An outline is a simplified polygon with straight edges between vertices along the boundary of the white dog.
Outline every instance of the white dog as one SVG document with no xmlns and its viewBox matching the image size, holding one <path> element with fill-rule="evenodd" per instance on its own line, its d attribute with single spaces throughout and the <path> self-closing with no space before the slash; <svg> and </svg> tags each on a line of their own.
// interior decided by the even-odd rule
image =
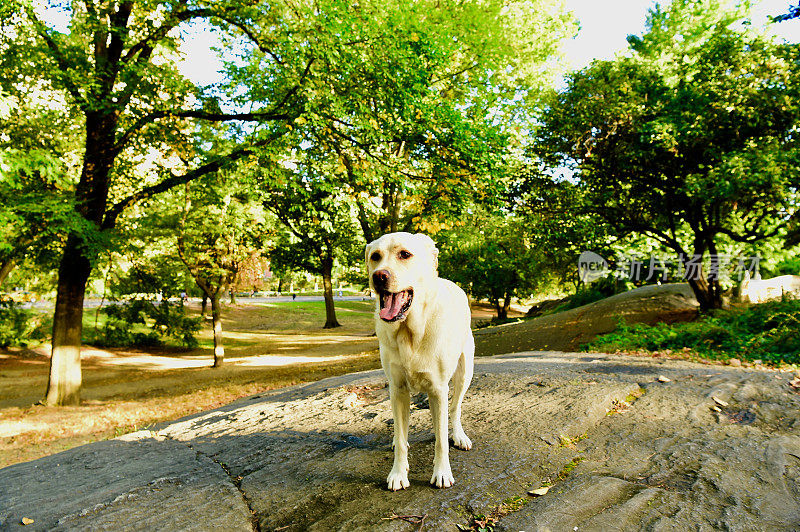
<svg viewBox="0 0 800 532">
<path fill-rule="evenodd" d="M 433 474 L 430 482 L 438 487 L 450 487 L 454 482 L 448 456 L 448 383 L 453 378 L 453 399 L 449 411 L 453 424 L 452 438 L 456 447 L 469 451 L 472 445 L 461 424 L 461 404 L 473 374 L 474 342 L 470 326 L 471 316 L 467 294 L 452 282 L 438 277 L 438 251 L 432 239 L 424 234 L 393 233 L 385 235 L 366 246 L 366 259 L 371 287 L 377 294 L 375 320 L 382 366 L 388 379 L 394 426 L 394 464 L 387 478 L 388 488 L 394 491 L 408 487 L 408 434 L 411 391 L 424 391 L 428 395 L 435 436 L 435 449 Z"/>
</svg>

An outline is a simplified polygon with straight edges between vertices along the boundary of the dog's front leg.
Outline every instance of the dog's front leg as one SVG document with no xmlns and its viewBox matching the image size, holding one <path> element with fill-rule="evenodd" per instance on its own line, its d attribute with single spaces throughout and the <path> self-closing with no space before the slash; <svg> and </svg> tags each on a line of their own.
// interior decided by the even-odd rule
<svg viewBox="0 0 800 532">
<path fill-rule="evenodd" d="M 410 393 L 407 386 L 400 386 L 390 383 L 390 399 L 394 423 L 394 434 L 393 438 L 394 460 L 392 469 L 387 479 L 388 489 L 395 491 L 409 487 L 408 474 L 409 467 L 408 462 L 408 435 L 410 408 Z"/>
<path fill-rule="evenodd" d="M 448 419 L 448 388 L 446 385 L 441 387 L 432 389 L 429 395 L 429 402 L 432 418 L 435 437 L 435 446 L 433 474 L 430 482 L 440 488 L 444 488 L 452 486 L 454 481 L 449 462 Z"/>
</svg>

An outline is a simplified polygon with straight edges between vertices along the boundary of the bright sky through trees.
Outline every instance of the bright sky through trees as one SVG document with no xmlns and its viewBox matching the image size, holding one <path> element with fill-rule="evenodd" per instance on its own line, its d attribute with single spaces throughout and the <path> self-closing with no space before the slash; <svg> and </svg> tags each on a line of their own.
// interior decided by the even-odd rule
<svg viewBox="0 0 800 532">
<path fill-rule="evenodd" d="M 611 59 L 615 53 L 627 47 L 626 37 L 630 34 L 639 35 L 643 32 L 647 11 L 655 2 L 644 0 L 565 0 L 567 7 L 574 12 L 582 27 L 576 38 L 565 44 L 565 51 L 569 65 L 574 68 L 582 68 L 594 59 Z M 752 23 L 758 28 L 767 23 L 769 15 L 774 16 L 786 12 L 792 3 L 787 0 L 754 0 Z M 774 25 L 772 29 L 780 37 L 792 42 L 800 41 L 800 18 Z M 660 3 L 668 4 L 668 0 Z"/>
<path fill-rule="evenodd" d="M 647 10 L 656 3 L 648 0 L 565 0 L 568 9 L 572 10 L 580 23 L 581 29 L 577 37 L 564 45 L 567 69 L 582 68 L 594 59 L 608 59 L 627 47 L 626 37 L 630 34 L 639 34 L 643 33 Z M 214 49 L 221 45 L 217 37 L 203 22 L 194 24 L 186 34 L 186 39 L 181 47 L 184 57 L 182 70 L 194 83 L 211 84 L 218 80 L 218 72 L 222 66 Z M 786 12 L 792 3 L 787 0 L 755 0 L 752 23 L 757 26 L 765 25 L 770 17 Z M 791 42 L 800 42 L 800 18 L 773 25 L 773 30 L 778 36 Z M 46 18 L 52 27 L 65 31 L 68 18 L 68 14 L 55 8 L 43 8 L 40 12 L 46 12 Z"/>
</svg>

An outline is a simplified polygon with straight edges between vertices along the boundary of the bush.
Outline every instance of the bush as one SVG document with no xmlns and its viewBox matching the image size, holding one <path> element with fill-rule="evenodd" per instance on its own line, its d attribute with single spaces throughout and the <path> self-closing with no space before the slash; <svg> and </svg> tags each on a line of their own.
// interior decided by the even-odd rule
<svg viewBox="0 0 800 532">
<path fill-rule="evenodd" d="M 134 300 L 127 302 L 108 306 L 101 311 L 108 317 L 98 335 L 88 342 L 103 347 L 154 347 L 163 345 L 165 338 L 171 337 L 186 347 L 193 348 L 199 345 L 194 335 L 200 330 L 202 319 L 187 316 L 185 309 L 182 305 L 164 300 L 157 304 L 149 301 L 141 300 Z M 151 330 L 145 333 L 134 329 L 145 327 L 149 322 Z"/>
<path fill-rule="evenodd" d="M 43 340 L 47 335 L 45 320 L 45 316 L 34 311 L 20 308 L 13 300 L 0 300 L 0 347 L 5 348 L 10 346 L 27 347 L 31 341 Z"/>
<path fill-rule="evenodd" d="M 575 294 L 565 297 L 559 305 L 550 311 L 543 314 L 552 314 L 568 310 L 589 304 L 631 289 L 634 286 L 630 283 L 618 280 L 611 276 L 607 276 L 599 279 L 590 285 L 586 285 L 578 290 Z"/>
<path fill-rule="evenodd" d="M 743 309 L 719 311 L 692 322 L 667 325 L 662 323 L 651 326 L 640 324 L 628 325 L 622 322 L 615 332 L 599 336 L 584 347 L 590 350 L 608 351 L 623 350 L 680 350 L 687 348 L 704 357 L 716 359 L 739 358 L 745 360 L 761 360 L 771 363 L 800 363 L 800 301 L 784 301 L 759 304 Z"/>
</svg>

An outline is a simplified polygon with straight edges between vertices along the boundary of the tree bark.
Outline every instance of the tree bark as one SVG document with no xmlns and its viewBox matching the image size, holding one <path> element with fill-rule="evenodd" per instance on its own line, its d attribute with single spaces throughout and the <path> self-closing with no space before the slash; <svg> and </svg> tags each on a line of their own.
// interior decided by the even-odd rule
<svg viewBox="0 0 800 532">
<path fill-rule="evenodd" d="M 686 279 L 689 285 L 692 289 L 695 296 L 699 304 L 701 313 L 716 309 L 722 308 L 722 302 L 721 293 L 718 281 L 715 280 L 709 281 L 702 276 L 698 279 Z"/>
<path fill-rule="evenodd" d="M 224 360 L 224 350 L 222 334 L 221 309 L 220 306 L 220 293 L 218 292 L 211 296 L 212 317 L 212 321 L 214 344 L 214 360 L 213 367 L 221 367 Z"/>
<path fill-rule="evenodd" d="M 508 311 L 510 307 L 511 298 L 511 294 L 506 294 L 504 298 L 503 303 L 501 308 L 501 312 L 498 316 L 499 319 L 504 320 L 508 319 Z"/>
<path fill-rule="evenodd" d="M 233 288 L 232 287 L 229 291 L 230 304 L 233 305 L 237 304 L 236 303 L 236 298 L 235 293 Z"/>
<path fill-rule="evenodd" d="M 78 236 L 69 236 L 60 265 L 52 335 L 52 346 L 49 379 L 44 404 L 53 406 L 76 405 L 80 403 L 80 389 L 82 381 L 80 359 L 83 307 L 86 284 L 91 271 L 91 264 L 81 251 Z"/>
<path fill-rule="evenodd" d="M 9 258 L 0 264 L 0 287 L 10 273 L 16 267 L 16 263 L 14 258 Z"/>
<path fill-rule="evenodd" d="M 693 292 L 699 304 L 700 312 L 707 312 L 714 309 L 718 309 L 722 307 L 722 295 L 717 274 L 713 278 L 708 279 L 703 270 L 701 257 L 696 276 L 690 276 L 687 265 L 688 258 L 686 255 L 682 255 L 686 280 Z M 704 249 L 696 249 L 694 257 L 698 256 L 702 257 L 704 253 Z"/>
<path fill-rule="evenodd" d="M 333 261 L 332 257 L 325 257 L 322 261 L 322 272 L 324 296 L 326 311 L 326 321 L 324 327 L 325 329 L 336 328 L 341 326 L 336 317 L 333 295 L 332 275 Z"/>
<path fill-rule="evenodd" d="M 48 405 L 74 405 L 80 402 L 81 371 L 80 358 L 83 306 L 86 285 L 92 269 L 91 259 L 80 236 L 72 232 L 68 237 L 59 268 L 56 305 L 54 314 L 49 383 L 43 402 Z M 112 114 L 87 113 L 86 124 L 86 140 L 83 167 L 80 180 L 76 188 L 75 207 L 79 215 L 99 229 L 102 224 L 108 197 L 110 170 L 114 160 L 110 144 L 113 140 L 117 122 Z"/>
</svg>

